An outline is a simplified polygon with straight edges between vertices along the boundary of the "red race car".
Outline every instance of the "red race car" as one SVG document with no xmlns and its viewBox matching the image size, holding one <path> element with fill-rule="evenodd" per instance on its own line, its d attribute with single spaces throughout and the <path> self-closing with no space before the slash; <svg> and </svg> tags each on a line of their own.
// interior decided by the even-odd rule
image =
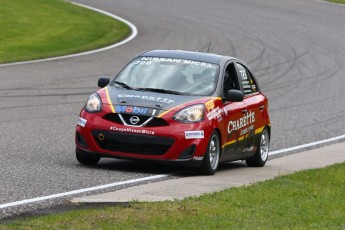
<svg viewBox="0 0 345 230">
<path fill-rule="evenodd" d="M 248 166 L 264 167 L 268 157 L 271 127 L 268 111 L 268 102 L 266 96 L 261 93 L 257 80 L 244 62 L 236 58 L 207 53 L 175 50 L 153 50 L 141 54 L 133 59 L 111 80 L 107 78 L 100 78 L 97 85 L 102 88 L 90 96 L 86 104 L 81 111 L 76 128 L 76 158 L 81 164 L 96 165 L 102 157 L 149 160 L 166 163 L 197 167 L 200 173 L 213 175 L 216 171 L 220 162 L 245 160 Z"/>
</svg>

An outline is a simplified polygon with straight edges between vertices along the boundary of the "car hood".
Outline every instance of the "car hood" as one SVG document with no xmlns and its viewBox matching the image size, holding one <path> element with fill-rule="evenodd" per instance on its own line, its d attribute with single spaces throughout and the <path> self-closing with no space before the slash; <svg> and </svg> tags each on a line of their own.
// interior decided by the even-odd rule
<svg viewBox="0 0 345 230">
<path fill-rule="evenodd" d="M 106 93 L 101 95 L 104 104 L 112 104 L 114 107 L 116 112 L 124 111 L 128 107 L 134 107 L 147 108 L 152 110 L 163 111 L 172 110 L 182 104 L 190 102 L 200 103 L 204 103 L 211 98 L 208 96 L 197 96 L 177 95 L 164 93 L 160 93 L 144 91 L 140 91 L 124 89 L 110 86 L 103 89 Z M 107 97 L 106 99 L 102 97 Z"/>
</svg>

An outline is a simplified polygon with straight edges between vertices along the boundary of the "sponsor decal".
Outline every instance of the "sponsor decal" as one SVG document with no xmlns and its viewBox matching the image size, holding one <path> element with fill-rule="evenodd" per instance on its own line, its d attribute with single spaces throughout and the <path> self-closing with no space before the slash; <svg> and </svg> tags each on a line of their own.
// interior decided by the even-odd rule
<svg viewBox="0 0 345 230">
<path fill-rule="evenodd" d="M 150 112 L 149 109 L 140 107 L 130 106 L 116 106 L 116 110 L 114 110 L 118 113 L 134 114 L 139 115 L 145 115 L 149 113 Z"/>
<path fill-rule="evenodd" d="M 180 59 L 169 58 L 159 57 L 161 58 L 155 57 L 142 57 L 141 60 L 135 62 L 136 65 L 140 64 L 141 65 L 150 65 L 155 62 L 162 62 L 175 63 L 179 63 L 185 65 L 194 65 L 209 68 L 214 68 L 213 64 L 202 62 L 197 61 Z"/>
<path fill-rule="evenodd" d="M 78 125 L 82 127 L 85 127 L 87 122 L 87 120 L 80 117 L 79 117 L 77 122 L 77 126 Z"/>
<path fill-rule="evenodd" d="M 241 136 L 251 132 L 254 131 L 254 125 L 250 125 L 252 126 L 242 129 L 240 134 Z"/>
<path fill-rule="evenodd" d="M 168 104 L 175 103 L 175 100 L 173 100 L 166 98 L 150 96 L 137 95 L 133 95 L 124 94 L 116 96 L 119 98 L 134 98 L 143 100 L 152 101 Z"/>
<path fill-rule="evenodd" d="M 251 111 L 248 111 L 243 117 L 239 119 L 234 121 L 230 121 L 228 124 L 228 129 L 227 127 L 228 133 L 229 134 L 230 134 L 234 131 L 238 130 L 251 124 L 255 122 L 255 113 Z M 251 128 L 254 129 L 254 126 Z"/>
<path fill-rule="evenodd" d="M 193 157 L 192 160 L 197 161 L 202 161 L 204 157 Z"/>
<path fill-rule="evenodd" d="M 209 63 L 194 61 L 188 60 L 184 60 L 184 64 L 195 65 L 208 68 L 212 68 L 212 65 Z"/>
<path fill-rule="evenodd" d="M 247 74 L 245 69 L 243 69 L 244 68 L 240 65 L 238 64 L 236 65 L 242 69 L 240 69 L 239 70 L 240 74 L 243 81 L 248 80 Z"/>
<path fill-rule="evenodd" d="M 143 134 L 154 135 L 155 133 L 156 132 L 148 130 L 142 129 L 136 129 L 128 127 L 123 128 L 121 127 L 111 126 L 110 129 L 111 131 L 124 132 L 140 134 Z"/>
<path fill-rule="evenodd" d="M 185 139 L 203 139 L 204 137 L 204 132 L 203 130 L 199 130 L 197 131 L 185 131 Z"/>
<path fill-rule="evenodd" d="M 141 63 L 143 62 L 147 64 L 148 63 L 157 62 L 161 62 L 178 63 L 182 63 L 183 60 L 179 59 L 169 58 L 159 57 L 161 58 L 155 57 L 143 57 L 142 56 L 140 64 Z"/>
<path fill-rule="evenodd" d="M 208 113 L 206 115 L 209 120 L 213 120 L 212 119 L 218 118 L 218 120 L 222 120 L 221 118 L 223 110 L 224 109 L 222 109 L 218 107 L 216 107 L 216 108 L 212 110 Z"/>
</svg>

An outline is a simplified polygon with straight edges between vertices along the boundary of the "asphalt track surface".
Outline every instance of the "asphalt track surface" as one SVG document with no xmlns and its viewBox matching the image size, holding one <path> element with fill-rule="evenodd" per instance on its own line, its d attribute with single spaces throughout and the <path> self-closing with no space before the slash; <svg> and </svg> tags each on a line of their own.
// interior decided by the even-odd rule
<svg viewBox="0 0 345 230">
<path fill-rule="evenodd" d="M 53 61 L 7 66 L 0 66 L 0 149 L 1 156 L 0 167 L 0 205 L 12 202 L 106 184 L 161 174 L 175 173 L 177 169 L 153 164 L 110 159 L 102 160 L 97 167 L 85 167 L 76 162 L 74 150 L 74 131 L 79 112 L 90 94 L 95 91 L 98 77 L 106 75 L 112 76 L 135 55 L 143 51 L 153 49 L 180 49 L 205 51 L 211 41 L 210 51 L 238 57 L 249 64 L 257 77 L 261 88 L 268 97 L 272 128 L 271 151 L 278 150 L 343 135 L 345 134 L 345 101 L 344 97 L 345 53 L 345 7 L 313 0 L 223 0 L 205 1 L 207 0 L 172 1 L 134 0 L 121 1 L 117 0 L 79 0 L 78 2 L 98 8 L 119 16 L 135 24 L 138 29 L 138 36 L 129 43 L 110 50 L 89 55 Z M 30 210 L 65 202 L 64 199 L 53 199 L 47 201 L 0 209 L 0 218 Z M 111 189 L 120 189 L 127 186 L 123 185 Z"/>
</svg>

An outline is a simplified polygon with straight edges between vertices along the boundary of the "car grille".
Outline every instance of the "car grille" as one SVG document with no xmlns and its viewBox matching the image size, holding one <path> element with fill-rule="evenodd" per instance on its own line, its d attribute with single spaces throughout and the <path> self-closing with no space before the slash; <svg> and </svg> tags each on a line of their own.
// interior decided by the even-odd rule
<svg viewBox="0 0 345 230">
<path fill-rule="evenodd" d="M 147 155 L 162 155 L 166 153 L 173 144 L 174 140 L 173 138 L 152 136 L 145 135 L 139 134 L 131 134 L 119 132 L 106 131 L 98 130 L 93 130 L 92 134 L 99 147 L 105 150 L 130 153 L 140 154 Z"/>
<path fill-rule="evenodd" d="M 161 118 L 146 116 L 135 115 L 139 118 L 140 121 L 134 126 L 141 126 L 146 122 L 148 121 L 149 122 L 144 125 L 146 127 L 154 127 L 169 126 L 168 122 Z M 126 114 L 110 113 L 109 113 L 102 117 L 106 120 L 116 123 L 124 125 L 132 125 L 130 121 L 131 117 L 133 117 L 133 115 Z M 120 117 L 121 116 L 122 117 L 126 124 L 123 123 Z M 151 118 L 151 120 L 149 121 L 148 120 Z"/>
</svg>

